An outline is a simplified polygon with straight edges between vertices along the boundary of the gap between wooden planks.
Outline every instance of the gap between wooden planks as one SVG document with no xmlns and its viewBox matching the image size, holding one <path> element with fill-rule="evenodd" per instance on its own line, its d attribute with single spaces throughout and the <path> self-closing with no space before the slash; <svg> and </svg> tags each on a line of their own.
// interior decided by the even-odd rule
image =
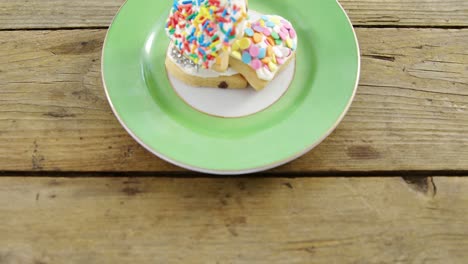
<svg viewBox="0 0 468 264">
<path fill-rule="evenodd" d="M 362 53 L 362 76 L 357 96 L 351 110 L 335 133 L 321 145 L 301 159 L 275 170 L 279 172 L 372 171 L 405 170 L 441 170 L 445 171 L 468 170 L 468 66 L 468 55 L 466 48 L 468 29 L 458 30 L 426 29 L 357 29 Z M 102 86 L 100 74 L 100 56 L 105 30 L 68 30 L 64 31 L 42 31 L 0 32 L 0 171 L 181 171 L 150 154 L 130 138 L 114 117 L 106 100 Z"/>
<path fill-rule="evenodd" d="M 52 28 L 107 27 L 120 7 L 126 1 L 122 0 L 83 0 L 79 1 L 57 0 L 3 0 L 0 4 L 0 29 L 19 29 Z M 349 14 L 352 21 L 356 26 L 377 26 L 381 25 L 402 26 L 468 26 L 468 0 L 453 0 L 449 1 L 429 0 L 412 1 L 402 0 L 341 0 L 340 2 Z"/>
<path fill-rule="evenodd" d="M 29 264 L 46 263 L 113 263 L 368 263 L 465 263 L 468 256 L 468 194 L 468 178 L 434 177 L 437 193 L 420 192 L 399 178 L 304 178 L 300 179 L 280 178 L 212 178 L 188 179 L 166 178 L 50 178 L 2 177 L 0 181 L 0 262 Z"/>
</svg>

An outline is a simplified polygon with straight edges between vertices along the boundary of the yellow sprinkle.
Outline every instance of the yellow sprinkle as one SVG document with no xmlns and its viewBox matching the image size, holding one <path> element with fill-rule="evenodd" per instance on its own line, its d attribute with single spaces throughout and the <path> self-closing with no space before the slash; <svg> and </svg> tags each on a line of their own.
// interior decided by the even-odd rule
<svg viewBox="0 0 468 264">
<path fill-rule="evenodd" d="M 272 62 L 276 64 L 277 64 L 277 62 L 275 54 L 272 54 L 271 58 L 272 56 Z"/>
<path fill-rule="evenodd" d="M 276 24 L 280 24 L 280 21 L 278 17 L 274 16 L 272 17 L 269 18 L 269 19 Z"/>
<path fill-rule="evenodd" d="M 286 41 L 287 46 L 290 48 L 294 47 L 293 46 L 293 43 L 291 39 L 289 37 Z"/>
<path fill-rule="evenodd" d="M 220 42 L 222 41 L 218 40 L 214 42 L 210 45 L 210 48 L 216 47 L 219 43 L 220 45 Z"/>
<path fill-rule="evenodd" d="M 208 8 L 207 8 L 204 6 L 203 5 L 200 9 L 199 13 L 203 16 L 205 17 L 209 17 L 210 16 Z"/>
<path fill-rule="evenodd" d="M 236 51 L 240 49 L 239 45 L 239 41 L 235 41 L 232 46 L 232 50 Z"/>
<path fill-rule="evenodd" d="M 250 47 L 251 43 L 250 39 L 249 38 L 245 38 L 245 37 L 241 39 L 238 44 L 239 44 L 240 49 L 244 50 Z"/>
<path fill-rule="evenodd" d="M 271 72 L 276 72 L 277 68 L 277 65 L 272 62 L 271 61 L 268 65 Z"/>
<path fill-rule="evenodd" d="M 232 51 L 231 56 L 236 59 L 240 60 L 242 59 L 241 54 L 240 52 L 236 51 Z"/>
<path fill-rule="evenodd" d="M 263 27 L 265 27 L 265 21 L 264 20 L 260 20 L 260 25 Z"/>
</svg>

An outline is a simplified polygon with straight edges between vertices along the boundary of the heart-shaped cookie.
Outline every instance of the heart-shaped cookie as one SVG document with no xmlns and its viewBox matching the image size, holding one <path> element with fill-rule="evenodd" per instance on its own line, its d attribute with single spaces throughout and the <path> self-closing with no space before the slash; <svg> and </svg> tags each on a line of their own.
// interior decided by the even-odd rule
<svg viewBox="0 0 468 264">
<path fill-rule="evenodd" d="M 252 23 L 248 23 L 244 31 L 244 36 L 234 42 L 232 46 L 230 64 L 232 68 L 244 76 L 251 86 L 258 90 L 262 89 L 277 76 L 280 71 L 286 67 L 294 56 L 297 48 L 297 34 L 291 23 L 282 17 L 274 15 L 264 15 L 258 20 Z"/>
</svg>

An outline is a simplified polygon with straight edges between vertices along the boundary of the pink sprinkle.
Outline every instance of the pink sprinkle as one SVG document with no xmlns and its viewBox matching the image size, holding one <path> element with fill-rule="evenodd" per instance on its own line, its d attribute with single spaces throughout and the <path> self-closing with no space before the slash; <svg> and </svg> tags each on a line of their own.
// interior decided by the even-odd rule
<svg viewBox="0 0 468 264">
<path fill-rule="evenodd" d="M 251 64 L 250 64 L 253 69 L 256 70 L 260 69 L 262 67 L 262 63 L 259 59 L 256 59 L 252 60 Z"/>
<path fill-rule="evenodd" d="M 258 31 L 256 32 L 262 33 L 263 31 L 263 27 L 259 26 L 253 26 L 253 28 L 252 26 L 253 30 Z"/>
<path fill-rule="evenodd" d="M 263 33 L 264 35 L 268 37 L 269 36 L 271 35 L 271 30 L 268 28 L 264 28 Z"/>
<path fill-rule="evenodd" d="M 259 47 L 252 43 L 252 45 L 250 47 L 249 51 L 250 55 L 254 58 L 258 57 L 259 53 L 260 52 Z"/>
<path fill-rule="evenodd" d="M 280 58 L 276 58 L 277 63 L 280 65 L 284 64 L 284 59 Z"/>
<path fill-rule="evenodd" d="M 282 23 L 287 30 L 288 28 L 288 30 L 292 28 L 289 22 L 285 21 L 286 20 L 281 20 Z"/>
<path fill-rule="evenodd" d="M 283 32 L 287 34 L 289 34 L 288 29 L 284 28 L 286 27 L 282 27 L 280 28 L 281 32 Z"/>
<path fill-rule="evenodd" d="M 286 40 L 288 36 L 287 34 L 281 31 L 280 33 L 279 31 L 279 36 L 280 36 L 282 40 Z"/>
<path fill-rule="evenodd" d="M 297 35 L 294 29 L 292 27 L 289 32 L 290 37 L 294 39 L 294 37 L 295 39 Z"/>
</svg>

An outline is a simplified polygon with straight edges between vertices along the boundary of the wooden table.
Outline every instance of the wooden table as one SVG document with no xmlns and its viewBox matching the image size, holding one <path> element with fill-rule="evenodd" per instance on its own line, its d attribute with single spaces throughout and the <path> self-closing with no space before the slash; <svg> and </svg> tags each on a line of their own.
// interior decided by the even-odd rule
<svg viewBox="0 0 468 264">
<path fill-rule="evenodd" d="M 113 115 L 104 95 L 100 74 L 100 54 L 107 26 L 124 0 L 0 0 L 0 264 L 107 263 L 468 263 L 468 109 L 468 1 L 404 0 L 341 0 L 356 28 L 362 51 L 362 75 L 358 93 L 349 114 L 333 135 L 311 153 L 285 166 L 262 174 L 246 177 L 221 178 L 191 173 L 164 162 L 147 152 L 129 137 Z"/>
</svg>

